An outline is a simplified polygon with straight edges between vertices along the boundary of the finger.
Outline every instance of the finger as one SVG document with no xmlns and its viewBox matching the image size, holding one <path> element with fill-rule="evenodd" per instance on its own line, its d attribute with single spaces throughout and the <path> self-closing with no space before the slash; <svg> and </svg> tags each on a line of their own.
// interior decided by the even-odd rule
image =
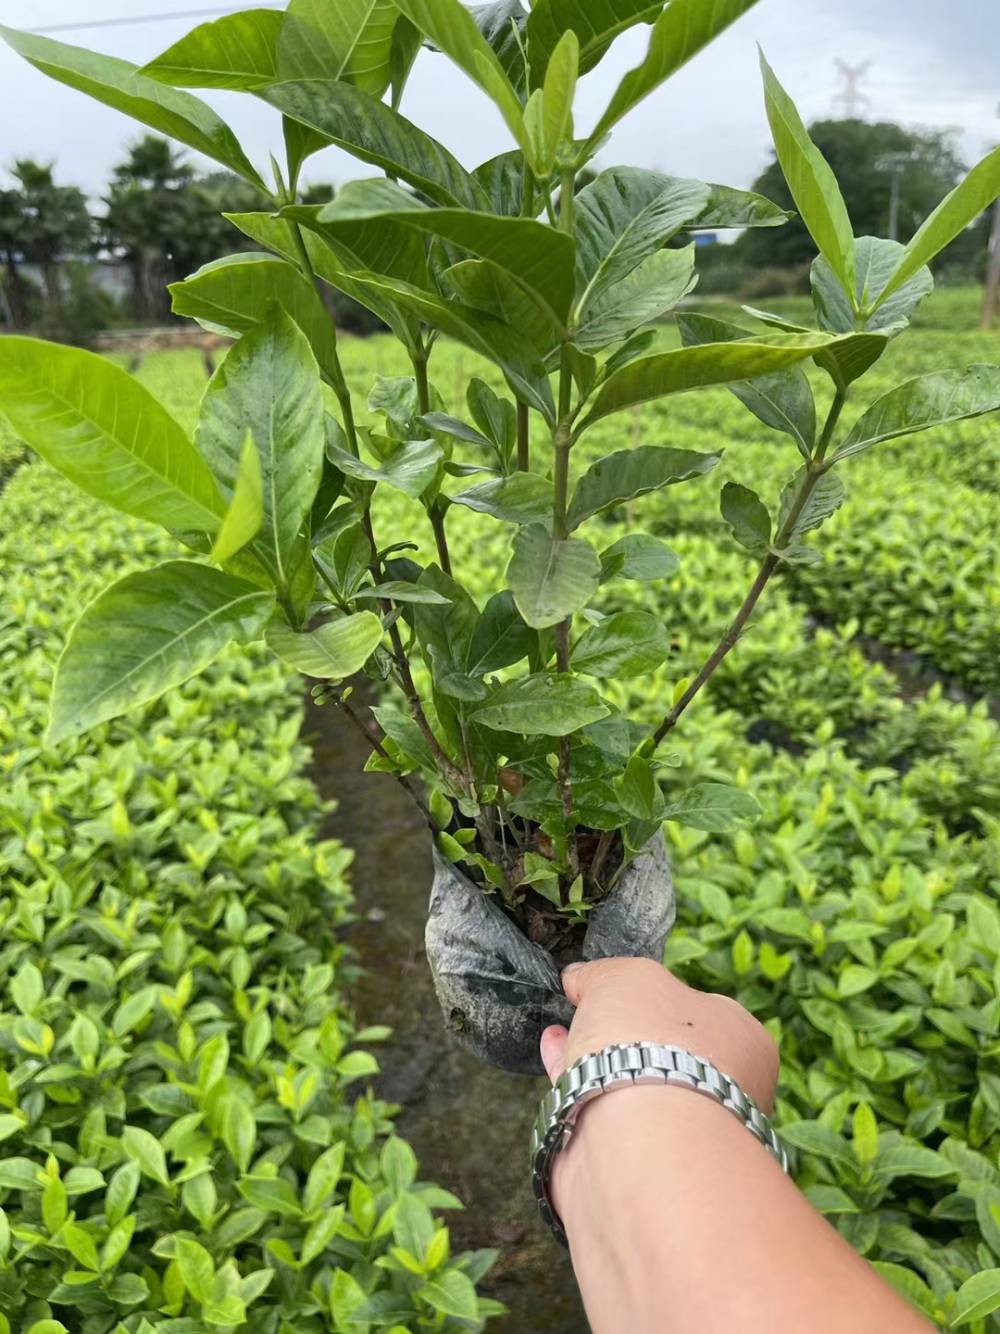
<svg viewBox="0 0 1000 1334">
<path fill-rule="evenodd" d="M 541 1036 L 540 1047 L 541 1059 L 551 1083 L 554 1085 L 565 1069 L 565 1059 L 568 1036 L 568 1030 L 562 1026 L 555 1025 L 545 1029 Z"/>
<path fill-rule="evenodd" d="M 583 976 L 587 971 L 588 965 L 581 962 L 569 964 L 562 972 L 561 977 L 564 993 L 574 1006 L 579 1006 L 584 980 Z"/>
</svg>

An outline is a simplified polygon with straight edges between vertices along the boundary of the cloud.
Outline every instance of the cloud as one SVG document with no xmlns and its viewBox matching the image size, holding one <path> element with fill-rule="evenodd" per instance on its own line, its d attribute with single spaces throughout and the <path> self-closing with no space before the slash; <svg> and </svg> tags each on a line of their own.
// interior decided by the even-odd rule
<svg viewBox="0 0 1000 1334">
<path fill-rule="evenodd" d="M 914 124 L 957 127 L 961 149 L 971 163 L 1000 137 L 1000 123 L 995 118 L 1000 62 L 1000 30 L 993 0 L 952 0 L 945 10 L 934 0 L 763 0 L 708 50 L 632 113 L 602 155 L 603 162 L 630 162 L 745 187 L 769 158 L 769 138 L 760 91 L 756 51 L 758 41 L 808 119 L 834 115 L 841 85 L 835 61 L 872 62 L 863 83 L 873 117 Z M 127 143 L 143 131 L 123 117 L 47 79 L 4 48 L 0 53 L 0 165 L 24 154 L 57 161 L 61 178 L 99 194 Z M 499 116 L 468 80 L 441 57 L 425 53 L 419 61 L 402 109 L 450 147 L 465 164 L 473 165 L 511 146 Z M 171 44 L 191 23 L 172 21 L 65 34 L 67 39 L 140 62 Z M 209 98 L 229 120 L 259 165 L 281 150 L 280 128 L 274 111 L 250 98 L 212 93 Z M 611 54 L 580 86 L 580 126 L 590 128 L 623 72 L 642 58 L 646 29 L 628 33 Z M 4 0 L 4 22 L 31 27 L 95 17 L 92 0 Z M 312 162 L 311 178 L 343 179 L 372 172 L 331 149 Z M 110 17 L 122 13 L 124 0 L 100 0 Z M 161 0 L 132 0 L 139 12 L 165 6 Z"/>
</svg>

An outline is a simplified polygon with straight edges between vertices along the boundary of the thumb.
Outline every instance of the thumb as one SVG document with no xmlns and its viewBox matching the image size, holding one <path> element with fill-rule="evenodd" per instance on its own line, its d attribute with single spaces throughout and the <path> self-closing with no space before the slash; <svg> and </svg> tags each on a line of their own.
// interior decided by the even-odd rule
<svg viewBox="0 0 1000 1334">
<path fill-rule="evenodd" d="M 555 1025 L 545 1029 L 542 1034 L 540 1044 L 541 1059 L 551 1083 L 555 1084 L 565 1069 L 565 1062 L 568 1037 L 568 1030 L 562 1026 Z"/>
</svg>

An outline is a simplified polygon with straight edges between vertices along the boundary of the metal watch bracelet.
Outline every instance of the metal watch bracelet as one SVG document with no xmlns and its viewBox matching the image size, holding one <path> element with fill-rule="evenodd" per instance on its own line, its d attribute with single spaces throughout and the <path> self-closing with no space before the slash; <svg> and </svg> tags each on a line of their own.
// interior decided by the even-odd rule
<svg viewBox="0 0 1000 1334">
<path fill-rule="evenodd" d="M 543 1097 L 532 1131 L 531 1153 L 532 1183 L 541 1218 L 562 1245 L 569 1246 L 565 1231 L 549 1195 L 552 1162 L 568 1141 L 581 1108 L 599 1095 L 633 1085 L 667 1085 L 683 1087 L 711 1098 L 732 1112 L 787 1172 L 789 1159 L 769 1120 L 740 1086 L 705 1059 L 678 1047 L 648 1042 L 612 1045 L 582 1058 L 562 1074 L 553 1088 Z"/>
</svg>

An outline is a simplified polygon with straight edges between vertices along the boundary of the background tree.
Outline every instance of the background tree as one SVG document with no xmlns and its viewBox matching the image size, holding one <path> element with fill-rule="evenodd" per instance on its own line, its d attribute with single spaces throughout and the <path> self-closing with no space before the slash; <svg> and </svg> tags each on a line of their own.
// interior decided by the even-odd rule
<svg viewBox="0 0 1000 1334">
<path fill-rule="evenodd" d="M 94 229 L 85 194 L 78 187 L 59 185 L 55 182 L 53 164 L 42 164 L 30 159 L 19 159 L 11 171 L 16 183 L 14 190 L 5 191 L 0 202 L 0 245 L 4 249 L 7 272 L 7 287 L 15 323 L 27 317 L 26 293 L 18 265 L 19 261 L 37 266 L 41 273 L 47 304 L 51 313 L 57 315 L 62 306 L 63 296 L 59 272 L 59 264 L 67 258 L 87 254 L 93 247 Z"/>
<path fill-rule="evenodd" d="M 28 328 L 30 316 L 29 288 L 21 270 L 23 251 L 24 220 L 19 193 L 13 189 L 0 190 L 0 259 L 3 265 L 3 294 L 2 311 L 3 319 L 17 329 Z"/>
<path fill-rule="evenodd" d="M 811 137 L 830 165 L 839 182 L 857 235 L 887 235 L 890 214 L 892 179 L 890 160 L 905 158 L 900 168 L 897 240 L 905 242 L 965 171 L 949 130 L 911 130 L 891 122 L 871 123 L 856 119 L 818 121 L 810 127 Z M 803 266 L 815 256 L 816 249 L 800 219 L 796 218 L 784 227 L 763 232 L 750 228 L 735 245 L 740 258 L 751 264 L 784 267 Z M 773 160 L 751 187 L 787 208 L 795 207 L 777 161 Z"/>
<path fill-rule="evenodd" d="M 252 211 L 269 206 L 263 196 L 250 185 L 228 172 L 215 172 L 202 177 L 166 139 L 147 134 L 130 147 L 127 158 L 116 168 L 106 204 L 103 239 L 108 249 L 122 257 L 131 269 L 134 314 L 141 321 L 165 318 L 171 306 L 166 284 L 183 278 L 222 251 L 237 251 L 251 246 L 221 215 L 223 211 Z"/>
</svg>

